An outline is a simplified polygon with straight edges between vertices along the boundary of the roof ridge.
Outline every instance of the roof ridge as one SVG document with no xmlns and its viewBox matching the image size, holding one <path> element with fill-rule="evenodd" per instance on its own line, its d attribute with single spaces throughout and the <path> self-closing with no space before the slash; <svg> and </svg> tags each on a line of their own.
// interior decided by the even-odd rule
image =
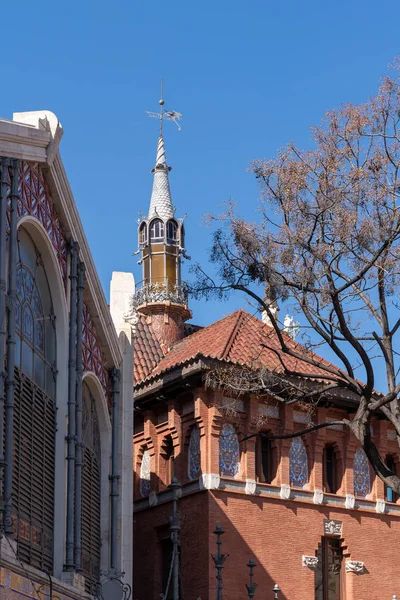
<svg viewBox="0 0 400 600">
<path fill-rule="evenodd" d="M 227 358 L 232 347 L 234 341 L 243 323 L 244 319 L 246 313 L 241 309 L 239 309 L 237 319 L 232 331 L 229 337 L 221 354 L 221 359 L 223 360 Z"/>
</svg>

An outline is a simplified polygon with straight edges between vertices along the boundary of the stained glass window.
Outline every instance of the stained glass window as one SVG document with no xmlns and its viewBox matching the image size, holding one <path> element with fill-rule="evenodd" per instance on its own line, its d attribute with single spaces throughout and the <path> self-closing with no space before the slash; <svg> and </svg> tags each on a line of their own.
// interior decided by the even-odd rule
<svg viewBox="0 0 400 600">
<path fill-rule="evenodd" d="M 239 444 L 237 435 L 234 426 L 231 424 L 224 424 L 220 435 L 219 446 L 219 451 L 220 471 L 222 476 L 235 477 L 239 472 L 240 467 L 239 458 Z"/>
<path fill-rule="evenodd" d="M 201 471 L 200 458 L 200 433 L 198 427 L 193 427 L 190 438 L 189 447 L 188 472 L 190 480 L 198 479 L 200 475 Z"/>
<path fill-rule="evenodd" d="M 150 465 L 150 454 L 148 450 L 145 450 L 143 454 L 140 471 L 140 494 L 144 497 L 149 495 L 150 489 L 150 478 L 151 474 Z"/>
<path fill-rule="evenodd" d="M 354 492 L 355 496 L 362 497 L 367 496 L 370 492 L 370 470 L 368 460 L 366 454 L 360 447 L 356 452 L 354 457 L 353 466 L 354 488 Z"/>
<path fill-rule="evenodd" d="M 308 481 L 308 462 L 306 449 L 303 440 L 299 437 L 293 439 L 291 445 L 289 453 L 290 469 L 290 485 L 293 487 L 303 487 Z"/>
</svg>

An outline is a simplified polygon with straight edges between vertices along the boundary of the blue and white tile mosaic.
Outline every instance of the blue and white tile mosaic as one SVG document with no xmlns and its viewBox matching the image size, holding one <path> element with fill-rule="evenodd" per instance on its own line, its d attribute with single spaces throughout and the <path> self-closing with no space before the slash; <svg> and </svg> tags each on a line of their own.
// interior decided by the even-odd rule
<svg viewBox="0 0 400 600">
<path fill-rule="evenodd" d="M 306 449 L 303 440 L 299 437 L 293 439 L 289 452 L 290 470 L 290 483 L 292 487 L 302 488 L 308 481 L 308 462 Z"/>
<path fill-rule="evenodd" d="M 194 427 L 191 433 L 189 445 L 188 470 L 189 478 L 192 480 L 198 479 L 201 473 L 200 452 L 200 433 L 198 427 Z"/>
<path fill-rule="evenodd" d="M 239 443 L 237 434 L 233 425 L 231 424 L 224 424 L 220 435 L 219 446 L 219 452 L 220 472 L 222 476 L 234 477 L 239 474 L 240 464 Z"/>
<path fill-rule="evenodd" d="M 354 495 L 358 497 L 366 497 L 370 492 L 371 485 L 370 478 L 370 470 L 368 460 L 366 454 L 360 447 L 356 452 L 354 457 L 353 466 L 354 488 Z"/>
</svg>

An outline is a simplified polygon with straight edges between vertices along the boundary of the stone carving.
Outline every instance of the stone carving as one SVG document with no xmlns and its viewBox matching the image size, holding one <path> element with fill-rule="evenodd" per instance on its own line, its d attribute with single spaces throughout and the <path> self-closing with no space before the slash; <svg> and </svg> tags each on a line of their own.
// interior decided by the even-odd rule
<svg viewBox="0 0 400 600">
<path fill-rule="evenodd" d="M 345 566 L 346 573 L 347 572 L 361 573 L 364 572 L 364 563 L 359 561 L 346 561 Z"/>
<path fill-rule="evenodd" d="M 325 519 L 324 522 L 324 534 L 331 535 L 336 535 L 340 536 L 342 531 L 342 521 Z"/>
<path fill-rule="evenodd" d="M 210 473 L 212 474 L 201 474 L 199 481 L 201 489 L 205 489 L 209 490 L 218 489 L 220 485 L 220 476 L 217 474 Z"/>
<path fill-rule="evenodd" d="M 254 495 L 256 492 L 256 480 L 246 479 L 245 489 L 245 493 L 249 495 Z"/>
<path fill-rule="evenodd" d="M 149 502 L 150 507 L 151 506 L 156 506 L 158 502 L 158 500 L 157 495 L 155 491 L 151 491 L 148 498 Z"/>
<path fill-rule="evenodd" d="M 318 505 L 322 505 L 323 503 L 324 498 L 324 494 L 322 490 L 315 490 L 314 493 L 313 500 L 314 504 Z"/>
<path fill-rule="evenodd" d="M 304 556 L 303 554 L 302 559 L 302 565 L 311 569 L 315 569 L 317 567 L 318 563 L 318 557 L 314 556 Z"/>
<path fill-rule="evenodd" d="M 282 484 L 281 487 L 280 491 L 280 495 L 281 499 L 288 500 L 290 499 L 291 492 L 291 488 L 290 487 L 288 484 Z"/>
<path fill-rule="evenodd" d="M 345 507 L 348 509 L 354 509 L 355 507 L 355 496 L 351 494 L 346 494 Z"/>
<path fill-rule="evenodd" d="M 375 508 L 376 512 L 380 514 L 384 514 L 386 510 L 386 505 L 385 500 L 381 499 L 377 499 Z"/>
</svg>

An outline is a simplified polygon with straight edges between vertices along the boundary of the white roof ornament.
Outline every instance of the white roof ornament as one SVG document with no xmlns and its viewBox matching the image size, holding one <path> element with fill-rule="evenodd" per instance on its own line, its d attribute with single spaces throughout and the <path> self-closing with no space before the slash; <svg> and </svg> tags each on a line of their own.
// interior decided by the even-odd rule
<svg viewBox="0 0 400 600">
<path fill-rule="evenodd" d="M 300 330 L 300 323 L 293 318 L 295 317 L 292 317 L 287 314 L 285 317 L 284 322 L 284 332 L 288 335 L 294 340 L 295 340 Z"/>
<path fill-rule="evenodd" d="M 164 141 L 162 133 L 164 119 L 171 120 L 177 124 L 179 131 L 181 128 L 178 122 L 182 117 L 181 113 L 174 111 L 164 111 L 163 88 L 163 81 L 162 79 L 161 86 L 160 112 L 158 113 L 147 111 L 148 116 L 159 119 L 159 136 L 157 149 L 156 164 L 152 171 L 154 174 L 154 179 L 148 219 L 157 216 L 164 220 L 174 217 L 174 208 L 172 204 L 168 175 L 171 168 L 167 165 Z"/>
</svg>

